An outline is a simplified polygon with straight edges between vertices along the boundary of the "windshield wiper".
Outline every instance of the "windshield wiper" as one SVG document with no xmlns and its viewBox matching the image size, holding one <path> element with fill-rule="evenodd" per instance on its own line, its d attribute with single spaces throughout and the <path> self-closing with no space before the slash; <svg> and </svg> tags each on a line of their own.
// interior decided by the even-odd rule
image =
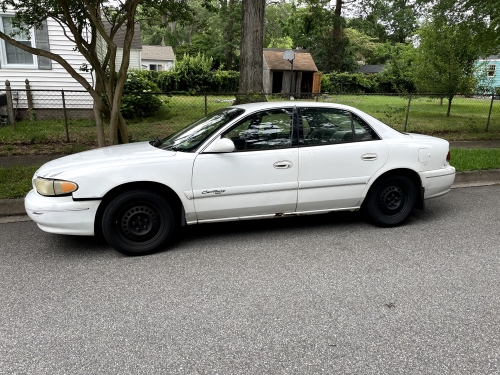
<svg viewBox="0 0 500 375">
<path fill-rule="evenodd" d="M 162 147 L 163 150 L 176 151 L 182 150 L 182 148 L 176 147 L 173 145 L 168 146 Z"/>
<path fill-rule="evenodd" d="M 149 141 L 149 144 L 153 146 L 154 147 L 158 147 L 162 144 L 162 140 L 158 137 L 154 140 Z"/>
</svg>

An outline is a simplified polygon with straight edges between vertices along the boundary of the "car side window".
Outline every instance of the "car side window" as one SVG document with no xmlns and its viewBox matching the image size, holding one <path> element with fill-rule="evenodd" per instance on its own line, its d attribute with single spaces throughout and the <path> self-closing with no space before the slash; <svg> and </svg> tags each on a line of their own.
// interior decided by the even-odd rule
<svg viewBox="0 0 500 375">
<path fill-rule="evenodd" d="M 380 138 L 366 122 L 357 116 L 358 115 L 352 114 L 354 130 L 355 137 L 355 141 L 380 140 Z"/>
<path fill-rule="evenodd" d="M 350 113 L 344 110 L 325 108 L 303 108 L 301 111 L 302 123 L 304 130 L 304 145 L 316 145 L 351 142 L 352 140 L 352 129 Z"/>
<path fill-rule="evenodd" d="M 276 109 L 264 111 L 251 115 L 222 134 L 223 138 L 231 139 L 235 145 L 235 151 L 246 151 L 263 150 L 287 148 L 291 147 L 293 108 L 287 109 Z"/>
<path fill-rule="evenodd" d="M 328 108 L 302 108 L 301 115 L 304 138 L 301 144 L 308 146 L 343 143 L 357 141 L 362 141 L 380 139 L 369 125 L 356 115 L 344 110 Z"/>
</svg>

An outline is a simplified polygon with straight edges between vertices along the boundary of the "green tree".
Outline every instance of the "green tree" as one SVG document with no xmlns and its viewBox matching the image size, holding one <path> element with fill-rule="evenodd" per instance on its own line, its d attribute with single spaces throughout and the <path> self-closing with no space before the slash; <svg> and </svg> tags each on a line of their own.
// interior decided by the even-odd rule
<svg viewBox="0 0 500 375">
<path fill-rule="evenodd" d="M 414 63 L 417 53 L 417 49 L 411 44 L 398 43 L 394 44 L 388 42 L 383 44 L 378 44 L 373 54 L 372 62 L 386 65 L 385 69 L 380 74 L 380 84 L 383 85 L 382 90 L 390 92 L 409 93 L 416 91 L 414 71 Z"/>
<path fill-rule="evenodd" d="M 464 24 L 454 24 L 442 19 L 437 19 L 433 22 L 425 24 L 418 32 L 420 43 L 414 64 L 415 68 L 415 81 L 418 89 L 422 92 L 441 94 L 448 99 L 447 117 L 449 116 L 454 95 L 473 93 L 476 81 L 474 75 L 475 63 L 479 56 L 480 52 L 477 34 L 473 32 Z"/>
<path fill-rule="evenodd" d="M 20 30 L 27 31 L 34 28 L 41 28 L 44 20 L 52 18 L 65 28 L 66 37 L 74 43 L 76 48 L 89 63 L 80 69 L 92 69 L 96 81 L 95 86 L 88 81 L 60 55 L 55 52 L 29 46 L 15 40 L 12 36 L 0 32 L 0 38 L 16 47 L 33 54 L 54 60 L 67 70 L 69 74 L 87 90 L 94 100 L 94 109 L 97 124 L 98 142 L 100 146 L 104 146 L 104 137 L 101 119 L 101 112 L 110 122 L 110 142 L 115 145 L 118 141 L 118 131 L 123 142 L 128 142 L 126 123 L 120 111 L 120 107 L 130 59 L 130 52 L 138 6 L 142 4 L 145 8 L 152 7 L 169 16 L 171 20 L 191 16 L 191 11 L 186 0 L 124 0 L 119 2 L 100 0 L 3 0 L 1 6 L 3 11 L 10 10 L 16 12 L 12 23 Z M 119 29 L 125 29 L 124 43 L 120 47 L 112 40 Z M 123 57 L 120 67 L 115 66 L 118 47 L 123 48 Z"/>
<path fill-rule="evenodd" d="M 336 71 L 350 71 L 357 68 L 356 59 L 354 54 L 349 48 L 349 40 L 345 35 L 344 29 L 346 25 L 345 19 L 341 14 L 344 3 L 340 0 L 335 3 L 335 6 L 330 6 L 329 2 L 322 0 L 308 0 L 307 5 L 303 7 L 299 7 L 292 3 L 292 12 L 290 17 L 284 26 L 285 33 L 292 38 L 294 45 L 307 48 L 311 53 L 317 66 L 320 70 L 325 72 Z"/>
</svg>

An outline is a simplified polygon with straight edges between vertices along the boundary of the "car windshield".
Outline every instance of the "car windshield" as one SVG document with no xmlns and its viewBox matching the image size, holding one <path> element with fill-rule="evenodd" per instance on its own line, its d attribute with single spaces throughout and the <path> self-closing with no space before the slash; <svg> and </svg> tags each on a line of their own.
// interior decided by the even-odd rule
<svg viewBox="0 0 500 375">
<path fill-rule="evenodd" d="M 187 152 L 194 152 L 201 143 L 218 129 L 243 113 L 244 110 L 237 108 L 224 108 L 216 111 L 203 118 L 198 120 L 185 128 L 161 140 L 154 142 L 154 146 L 162 149 L 169 150 Z"/>
</svg>

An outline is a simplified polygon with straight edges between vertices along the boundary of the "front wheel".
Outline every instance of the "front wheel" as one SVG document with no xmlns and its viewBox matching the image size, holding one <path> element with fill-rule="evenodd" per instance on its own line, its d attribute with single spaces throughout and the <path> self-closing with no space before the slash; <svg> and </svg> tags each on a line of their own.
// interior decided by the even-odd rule
<svg viewBox="0 0 500 375">
<path fill-rule="evenodd" d="M 384 227 L 390 227 L 399 225 L 407 219 L 415 207 L 416 197 L 416 188 L 412 181 L 407 176 L 387 176 L 378 181 L 369 194 L 366 205 L 367 213 L 371 220 L 377 225 Z"/>
<path fill-rule="evenodd" d="M 156 252 L 164 248 L 172 236 L 175 226 L 174 215 L 170 205 L 165 198 L 155 192 L 143 190 L 135 190 L 123 193 L 110 202 L 103 213 L 102 226 L 103 234 L 108 243 L 118 251 L 126 255 L 144 255 Z"/>
</svg>

